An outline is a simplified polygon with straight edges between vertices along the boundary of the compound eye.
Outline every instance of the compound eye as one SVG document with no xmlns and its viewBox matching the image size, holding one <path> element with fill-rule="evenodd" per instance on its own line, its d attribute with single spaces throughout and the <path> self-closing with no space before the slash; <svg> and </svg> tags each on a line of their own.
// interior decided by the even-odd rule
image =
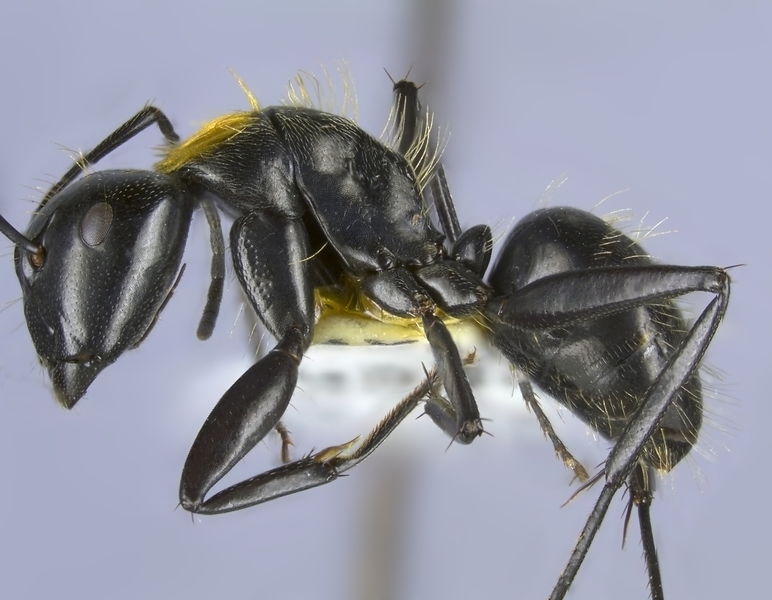
<svg viewBox="0 0 772 600">
<path fill-rule="evenodd" d="M 114 212 L 111 205 L 105 202 L 100 202 L 93 205 L 86 213 L 82 219 L 80 225 L 80 235 L 84 244 L 90 247 L 95 247 L 101 245 L 105 240 L 113 224 Z"/>
</svg>

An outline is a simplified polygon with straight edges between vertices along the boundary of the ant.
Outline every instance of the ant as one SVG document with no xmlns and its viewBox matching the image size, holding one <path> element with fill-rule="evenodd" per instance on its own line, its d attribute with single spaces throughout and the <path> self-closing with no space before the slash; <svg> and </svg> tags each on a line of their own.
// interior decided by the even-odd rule
<svg viewBox="0 0 772 600">
<path fill-rule="evenodd" d="M 277 344 L 232 384 L 212 410 L 193 443 L 183 469 L 179 494 L 181 506 L 193 513 L 209 514 L 233 511 L 333 481 L 372 452 L 416 406 L 423 402 L 425 414 L 454 441 L 468 445 L 486 431 L 451 330 L 466 323 L 480 328 L 511 363 L 524 396 L 564 463 L 588 486 L 602 479 L 603 488 L 551 597 L 564 598 L 617 490 L 626 484 L 630 492 L 628 514 L 637 507 L 652 598 L 664 597 L 650 519 L 655 471 L 669 472 L 694 446 L 703 417 L 699 364 L 727 308 L 730 280 L 724 268 L 658 265 L 630 238 L 593 214 L 567 207 L 540 209 L 524 217 L 503 241 L 497 261 L 488 272 L 493 240 L 488 225 L 461 230 L 432 131 L 432 117 L 421 110 L 417 85 L 403 80 L 394 84 L 393 133 L 390 143 L 378 142 L 350 120 L 309 106 L 303 84 L 292 105 L 262 107 L 247 90 L 252 109 L 219 116 L 182 142 L 162 110 L 147 105 L 86 154 L 44 195 L 24 235 L 0 217 L 0 230 L 15 244 L 14 263 L 22 289 L 27 328 L 60 402 L 71 409 L 102 370 L 145 339 L 175 289 L 193 211 L 201 207 L 209 223 L 212 252 L 211 282 L 197 337 L 207 339 L 214 328 L 223 291 L 226 252 L 217 209 L 236 215 L 229 234 L 232 262 L 243 293 Z M 275 428 L 289 444 L 281 419 L 293 395 L 303 355 L 311 343 L 384 344 L 409 341 L 424 337 L 431 347 L 436 367 L 364 439 L 333 446 L 209 494 L 210 489 L 265 436 Z M 536 401 L 533 384 L 546 391 L 614 445 L 601 471 L 591 479 L 560 441 Z M 162 159 L 153 170 L 105 170 L 83 175 L 84 169 L 154 124 L 168 142 Z M 714 296 L 693 324 L 688 324 L 672 299 L 698 290 Z M 427 196 L 432 198 L 438 221 L 432 219 Z M 335 328 L 319 327 L 335 318 Z"/>
</svg>

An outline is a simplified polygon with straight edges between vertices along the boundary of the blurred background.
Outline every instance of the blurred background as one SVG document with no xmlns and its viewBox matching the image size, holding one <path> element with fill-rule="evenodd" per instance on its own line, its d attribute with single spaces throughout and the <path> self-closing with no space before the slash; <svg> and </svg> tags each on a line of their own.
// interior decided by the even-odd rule
<svg viewBox="0 0 772 600">
<path fill-rule="evenodd" d="M 249 106 L 227 69 L 236 70 L 265 105 L 283 101 L 287 81 L 300 69 L 315 72 L 347 62 L 357 89 L 362 127 L 378 135 L 391 103 L 391 81 L 410 71 L 441 126 L 451 132 L 444 160 L 463 226 L 487 222 L 502 237 L 521 216 L 543 205 L 573 205 L 604 214 L 625 210 L 629 228 L 675 232 L 648 240 L 647 248 L 664 263 L 733 266 L 734 289 L 729 311 L 708 355 L 707 419 L 698 449 L 660 483 L 652 515 L 668 598 L 752 597 L 765 592 L 770 522 L 767 505 L 770 410 L 767 395 L 770 290 L 768 232 L 770 210 L 772 6 L 767 3 L 650 2 L 633 8 L 610 2 L 324 2 L 72 2 L 4 3 L 0 10 L 3 129 L 0 212 L 22 229 L 43 192 L 71 163 L 67 148 L 87 150 L 148 101 L 164 109 L 184 137 L 213 116 Z M 255 350 L 236 281 L 229 272 L 223 311 L 212 340 L 201 344 L 194 334 L 207 289 L 208 241 L 204 219 L 197 213 L 189 238 L 184 279 L 148 340 L 103 373 L 71 413 L 57 406 L 26 330 L 8 242 L 2 242 L 0 337 L 0 596 L 6 598 L 428 598 L 543 598 L 550 592 L 598 492 L 592 489 L 561 509 L 574 488 L 532 415 L 526 414 L 503 359 L 485 355 L 469 372 L 491 434 L 466 447 L 453 445 L 426 419 L 409 419 L 376 454 L 336 483 L 234 514 L 200 519 L 176 507 L 179 475 L 191 441 L 222 391 L 252 362 Z M 297 456 L 363 434 L 421 379 L 425 347 L 394 352 L 388 349 L 315 348 L 303 363 L 300 388 L 286 416 Z M 569 596 L 573 598 L 646 598 L 648 591 L 636 524 L 620 551 L 624 501 L 617 498 Z M 543 404 L 571 450 L 591 469 L 602 461 L 610 446 L 545 397 Z M 150 167 L 162 136 L 149 129 L 98 167 Z M 279 442 L 269 435 L 228 481 L 277 465 Z M 690 300 L 695 315 L 708 297 Z"/>
</svg>

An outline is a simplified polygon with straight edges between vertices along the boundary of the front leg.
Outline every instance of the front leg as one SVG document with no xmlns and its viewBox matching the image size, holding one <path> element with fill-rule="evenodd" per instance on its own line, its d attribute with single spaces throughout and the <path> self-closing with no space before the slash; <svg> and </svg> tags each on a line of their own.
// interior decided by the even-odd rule
<svg viewBox="0 0 772 600">
<path fill-rule="evenodd" d="M 231 245 L 237 276 L 255 311 L 278 342 L 274 349 L 246 371 L 223 396 L 208 417 L 192 445 L 183 470 L 180 489 L 180 505 L 192 512 L 210 513 L 236 509 L 220 507 L 255 503 L 235 486 L 220 492 L 214 507 L 205 497 L 209 490 L 271 430 L 276 426 L 288 405 L 296 385 L 299 363 L 311 340 L 313 320 L 313 295 L 307 271 L 308 241 L 302 222 L 267 213 L 251 213 L 235 221 L 231 234 Z"/>
<path fill-rule="evenodd" d="M 236 484 L 214 495 L 199 507 L 195 512 L 209 514 L 230 512 L 332 482 L 344 472 L 354 467 L 372 453 L 394 430 L 421 401 L 431 394 L 439 384 L 436 372 L 431 371 L 423 382 L 397 404 L 360 443 L 358 438 L 343 444 L 327 448 L 288 464 L 282 465 Z"/>
</svg>

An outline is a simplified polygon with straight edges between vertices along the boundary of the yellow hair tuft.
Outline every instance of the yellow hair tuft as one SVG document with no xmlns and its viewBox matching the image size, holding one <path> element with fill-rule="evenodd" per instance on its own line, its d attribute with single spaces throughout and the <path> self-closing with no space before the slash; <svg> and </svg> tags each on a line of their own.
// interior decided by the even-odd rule
<svg viewBox="0 0 772 600">
<path fill-rule="evenodd" d="M 211 120 L 203 126 L 193 135 L 181 143 L 165 150 L 165 157 L 154 166 L 160 173 L 170 173 L 177 170 L 195 158 L 199 157 L 218 145 L 240 134 L 254 117 L 254 112 L 242 111 L 224 115 Z"/>
</svg>

